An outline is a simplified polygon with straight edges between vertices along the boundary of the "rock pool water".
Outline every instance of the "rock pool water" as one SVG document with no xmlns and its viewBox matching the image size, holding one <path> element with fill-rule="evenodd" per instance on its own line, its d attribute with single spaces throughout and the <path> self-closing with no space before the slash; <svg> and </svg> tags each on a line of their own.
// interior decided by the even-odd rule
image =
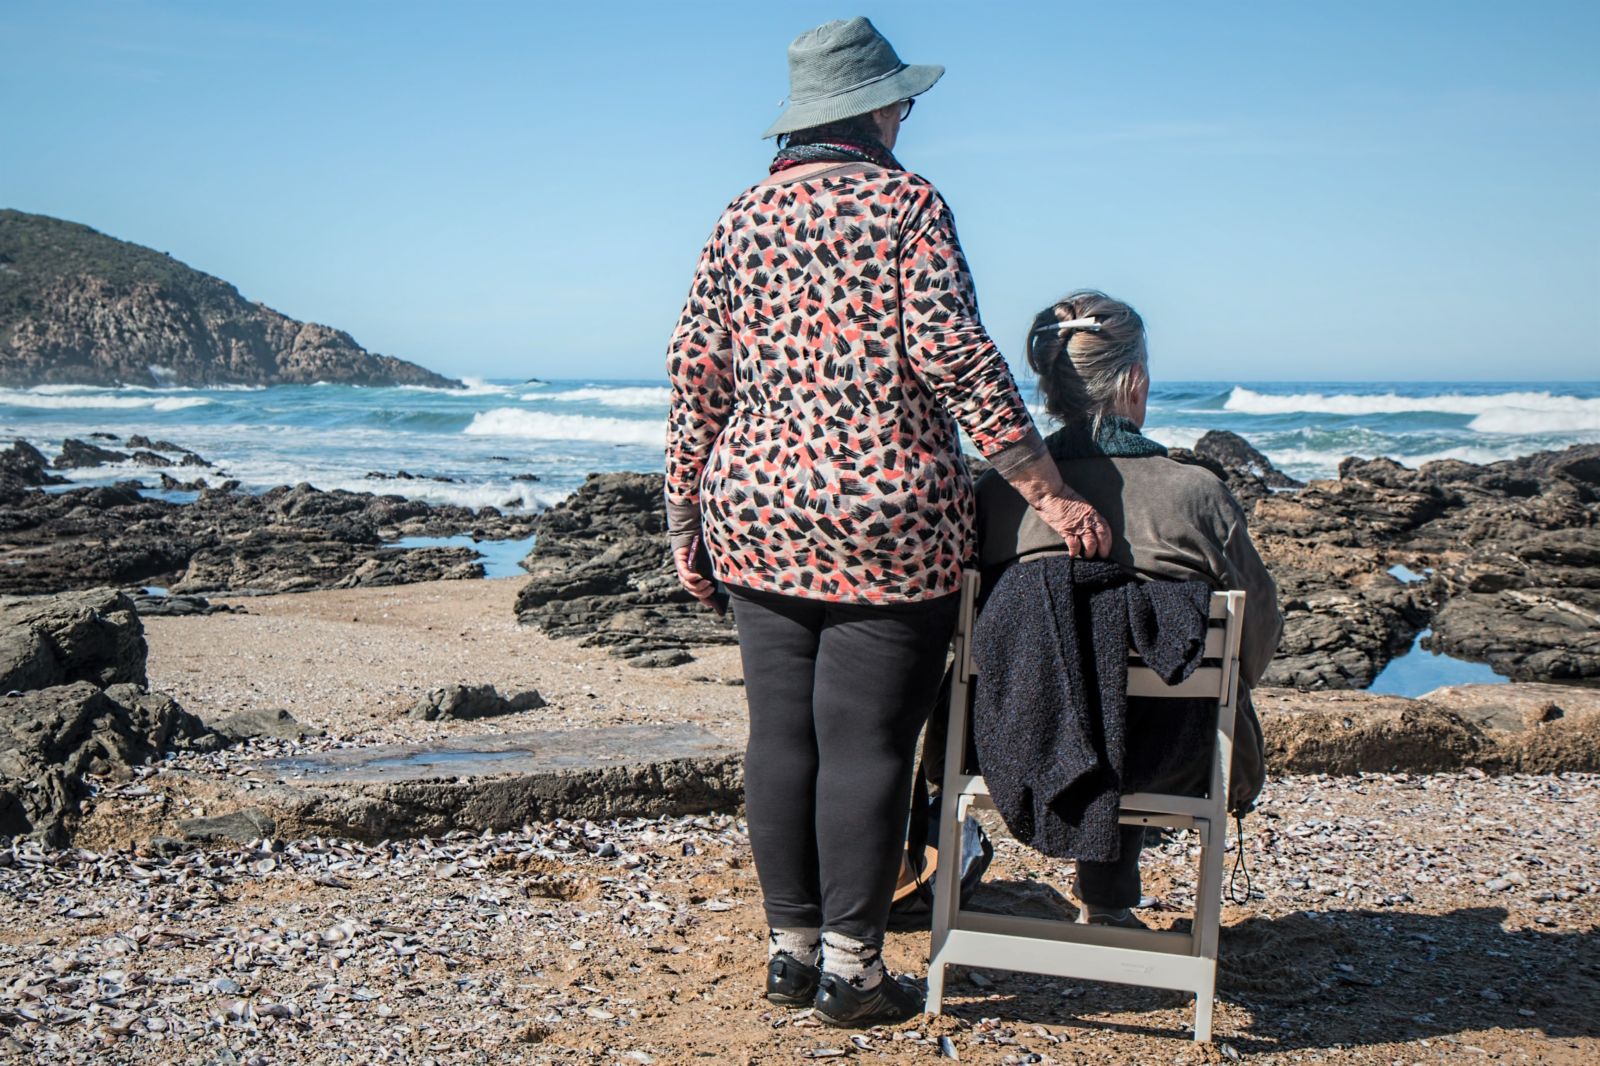
<svg viewBox="0 0 1600 1066">
<path fill-rule="evenodd" d="M 1390 661 L 1374 680 L 1368 691 L 1378 694 L 1395 695 L 1415 698 L 1440 687 L 1471 684 L 1503 684 L 1509 679 L 1496 673 L 1487 665 L 1459 659 L 1443 654 L 1431 652 L 1422 646 L 1422 641 L 1431 631 L 1425 630 L 1419 633 L 1409 652 Z"/>
<path fill-rule="evenodd" d="M 440 547 L 466 547 L 475 550 L 482 559 L 486 578 L 519 576 L 525 573 L 519 565 L 533 547 L 534 537 L 511 540 L 474 540 L 469 534 L 443 537 L 407 537 L 388 543 L 385 547 L 412 549 Z"/>
</svg>

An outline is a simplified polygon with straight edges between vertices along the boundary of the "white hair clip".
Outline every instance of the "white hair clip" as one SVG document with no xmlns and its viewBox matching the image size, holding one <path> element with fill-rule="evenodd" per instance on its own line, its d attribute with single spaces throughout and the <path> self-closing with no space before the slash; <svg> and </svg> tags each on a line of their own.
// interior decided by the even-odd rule
<svg viewBox="0 0 1600 1066">
<path fill-rule="evenodd" d="M 1070 320 L 1057 322 L 1039 327 L 1033 332 L 1038 333 L 1053 331 L 1062 332 L 1080 329 L 1093 332 L 1100 332 L 1102 327 L 1094 317 L 1082 317 Z"/>
</svg>

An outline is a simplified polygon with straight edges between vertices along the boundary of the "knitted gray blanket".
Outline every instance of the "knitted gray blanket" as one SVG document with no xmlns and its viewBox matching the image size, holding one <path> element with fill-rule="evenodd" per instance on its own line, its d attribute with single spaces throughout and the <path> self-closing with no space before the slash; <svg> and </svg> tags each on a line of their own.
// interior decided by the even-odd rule
<svg viewBox="0 0 1600 1066">
<path fill-rule="evenodd" d="M 974 701 L 973 730 L 977 759 L 997 809 L 1017 839 L 1050 856 L 1096 861 L 1116 860 L 1120 850 L 1117 817 L 1119 798 L 1146 768 L 1128 767 L 1127 661 L 1130 644 L 1168 685 L 1188 677 L 1202 659 L 1211 589 L 1201 582 L 1138 582 L 1112 563 L 1055 556 L 1011 566 L 996 583 L 976 624 L 973 649 L 979 673 Z M 1199 730 L 1167 736 L 1155 752 L 1193 745 L 1207 734 L 1208 721 Z"/>
</svg>

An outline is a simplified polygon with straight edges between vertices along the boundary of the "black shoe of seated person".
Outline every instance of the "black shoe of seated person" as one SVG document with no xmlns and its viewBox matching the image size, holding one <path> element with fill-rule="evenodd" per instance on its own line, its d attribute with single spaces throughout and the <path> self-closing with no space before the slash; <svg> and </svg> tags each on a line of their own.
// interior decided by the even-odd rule
<svg viewBox="0 0 1600 1066">
<path fill-rule="evenodd" d="M 766 988 L 766 998 L 772 1003 L 787 1007 L 811 1007 L 816 997 L 820 975 L 819 968 L 800 961 L 787 952 L 779 952 L 769 960 Z"/>
<path fill-rule="evenodd" d="M 904 1022 L 922 1013 L 925 1008 L 925 995 L 907 978 L 897 978 L 886 973 L 877 985 L 866 991 L 858 991 L 846 981 L 832 974 L 823 974 L 816 1000 L 816 1017 L 831 1026 L 847 1028 L 866 1028 L 877 1025 Z"/>
</svg>

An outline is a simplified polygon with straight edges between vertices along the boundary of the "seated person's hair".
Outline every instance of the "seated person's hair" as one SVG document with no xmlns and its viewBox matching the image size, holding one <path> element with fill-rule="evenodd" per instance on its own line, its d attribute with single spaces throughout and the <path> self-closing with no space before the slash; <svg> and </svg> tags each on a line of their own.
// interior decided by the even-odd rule
<svg viewBox="0 0 1600 1066">
<path fill-rule="evenodd" d="M 1038 385 L 1048 413 L 1065 425 L 1083 425 L 1093 434 L 1118 401 L 1131 393 L 1141 370 L 1147 372 L 1146 330 L 1141 317 L 1131 306 L 1094 290 L 1078 290 L 1042 310 L 1035 318 L 1028 337 L 1028 362 L 1039 378 Z"/>
</svg>

